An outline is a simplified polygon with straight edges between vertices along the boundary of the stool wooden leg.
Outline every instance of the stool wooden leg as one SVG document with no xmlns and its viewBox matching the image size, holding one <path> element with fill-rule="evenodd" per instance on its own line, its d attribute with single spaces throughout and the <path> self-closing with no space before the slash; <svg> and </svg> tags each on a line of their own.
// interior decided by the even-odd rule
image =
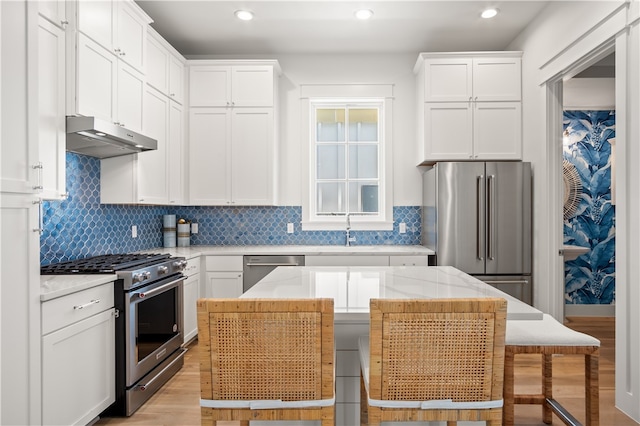
<svg viewBox="0 0 640 426">
<path fill-rule="evenodd" d="M 503 395 L 504 404 L 503 407 L 503 426 L 514 426 L 514 353 L 508 350 L 505 350 L 504 372 Z"/>
<path fill-rule="evenodd" d="M 542 357 L 542 384 L 543 394 L 546 399 L 553 399 L 552 370 L 553 370 L 552 361 L 552 355 L 548 354 L 543 354 Z M 542 405 L 543 411 L 543 422 L 546 424 L 551 424 L 553 412 L 551 408 L 544 401 Z"/>
<path fill-rule="evenodd" d="M 596 352 L 595 354 L 587 355 L 585 357 L 585 392 L 586 414 L 586 426 L 599 426 L 599 354 Z"/>
</svg>

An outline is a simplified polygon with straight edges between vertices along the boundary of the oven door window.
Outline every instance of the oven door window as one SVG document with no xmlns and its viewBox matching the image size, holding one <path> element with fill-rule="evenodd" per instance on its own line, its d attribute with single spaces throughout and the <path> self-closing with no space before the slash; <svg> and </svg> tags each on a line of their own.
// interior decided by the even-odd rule
<svg viewBox="0 0 640 426">
<path fill-rule="evenodd" d="M 178 314 L 178 287 L 174 287 L 173 289 L 166 291 L 147 299 L 142 299 L 137 303 L 136 316 L 136 362 L 138 363 L 143 360 L 167 342 L 171 340 L 180 333 Z"/>
</svg>

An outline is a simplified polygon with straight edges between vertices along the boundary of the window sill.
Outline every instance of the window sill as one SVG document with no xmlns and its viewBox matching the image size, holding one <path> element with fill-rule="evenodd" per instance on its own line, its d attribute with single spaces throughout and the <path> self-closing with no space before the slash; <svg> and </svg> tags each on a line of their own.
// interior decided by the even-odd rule
<svg viewBox="0 0 640 426">
<path fill-rule="evenodd" d="M 303 231 L 345 231 L 346 225 L 345 221 L 343 220 L 339 222 L 333 221 L 304 221 L 301 223 Z M 352 216 L 351 221 L 351 231 L 393 231 L 393 221 L 355 221 Z"/>
</svg>

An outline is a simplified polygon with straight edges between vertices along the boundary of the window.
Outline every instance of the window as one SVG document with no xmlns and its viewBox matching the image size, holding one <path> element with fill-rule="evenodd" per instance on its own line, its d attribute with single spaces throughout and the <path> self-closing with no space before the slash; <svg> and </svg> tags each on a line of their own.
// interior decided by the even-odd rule
<svg viewBox="0 0 640 426">
<path fill-rule="evenodd" d="M 383 97 L 352 98 L 330 97 L 309 97 L 306 101 L 306 113 L 308 121 L 308 137 L 305 150 L 308 158 L 307 183 L 308 192 L 303 203 L 303 230 L 323 230 L 344 229 L 348 214 L 352 229 L 389 230 L 393 225 L 390 188 L 391 162 L 389 146 L 390 128 L 390 101 Z"/>
<path fill-rule="evenodd" d="M 375 103 L 339 104 L 314 103 L 315 129 L 314 142 L 315 160 L 314 165 L 315 173 L 315 211 L 317 215 L 340 215 L 351 214 L 376 215 L 380 212 L 379 191 L 379 118 L 381 105 Z"/>
</svg>

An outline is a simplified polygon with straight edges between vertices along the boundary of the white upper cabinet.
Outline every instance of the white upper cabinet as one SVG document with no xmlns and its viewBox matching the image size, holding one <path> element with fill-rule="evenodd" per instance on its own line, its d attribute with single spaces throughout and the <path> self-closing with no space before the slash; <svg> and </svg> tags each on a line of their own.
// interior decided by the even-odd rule
<svg viewBox="0 0 640 426">
<path fill-rule="evenodd" d="M 190 65 L 189 70 L 189 106 L 194 107 L 214 107 L 227 106 L 231 107 L 256 106 L 273 106 L 275 97 L 274 88 L 277 87 L 274 83 L 278 71 L 274 72 L 274 65 Z"/>
<path fill-rule="evenodd" d="M 142 104 L 142 90 L 144 83 L 146 41 L 147 27 L 151 20 L 133 1 L 95 1 L 81 0 L 67 3 L 68 16 L 75 16 L 76 20 L 69 18 L 71 31 L 67 39 L 67 115 L 95 116 L 138 132 L 141 132 Z"/>
<path fill-rule="evenodd" d="M 140 71 L 144 72 L 144 63 L 147 27 L 151 20 L 133 1 L 129 0 L 97 1 L 87 0 L 78 0 L 77 5 L 77 29 L 114 54 Z"/>
<path fill-rule="evenodd" d="M 38 147 L 40 161 L 41 185 L 41 197 L 45 199 L 63 199 L 66 195 L 66 168 L 65 164 L 66 138 L 65 103 L 65 31 L 60 27 L 55 25 L 41 15 L 38 19 L 38 110 L 39 114 L 38 127 Z"/>
<path fill-rule="evenodd" d="M 151 28 L 149 28 L 147 42 L 147 83 L 180 104 L 184 104 L 184 88 L 185 86 L 184 75 L 185 59 Z"/>
<path fill-rule="evenodd" d="M 168 150 L 169 118 L 170 114 L 170 102 L 168 98 L 154 89 L 145 85 L 144 90 L 144 102 L 142 124 L 142 132 L 152 138 L 157 140 L 157 149 L 132 155 L 101 159 L 101 203 L 118 204 L 156 204 L 165 205 L 169 203 L 169 162 L 172 154 Z"/>
<path fill-rule="evenodd" d="M 521 52 L 475 52 L 471 53 L 424 53 L 419 56 L 415 68 L 418 97 L 417 106 L 418 120 L 419 157 L 422 164 L 429 164 L 437 161 L 458 160 L 520 160 L 522 155 L 521 64 Z"/>
<path fill-rule="evenodd" d="M 276 205 L 277 182 L 277 92 L 277 80 L 280 70 L 276 61 L 255 61 L 260 63 L 248 63 L 253 61 L 189 61 L 189 129 L 188 148 L 189 204 L 194 205 Z"/>
<path fill-rule="evenodd" d="M 501 101 L 521 101 L 521 56 L 511 56 L 483 57 L 474 58 L 470 57 L 425 58 L 423 64 L 424 68 L 424 102 Z"/>
<path fill-rule="evenodd" d="M 38 11 L 40 15 L 48 20 L 58 27 L 64 28 L 68 25 L 68 21 L 66 15 L 66 0 L 39 0 L 38 3 Z"/>
</svg>

